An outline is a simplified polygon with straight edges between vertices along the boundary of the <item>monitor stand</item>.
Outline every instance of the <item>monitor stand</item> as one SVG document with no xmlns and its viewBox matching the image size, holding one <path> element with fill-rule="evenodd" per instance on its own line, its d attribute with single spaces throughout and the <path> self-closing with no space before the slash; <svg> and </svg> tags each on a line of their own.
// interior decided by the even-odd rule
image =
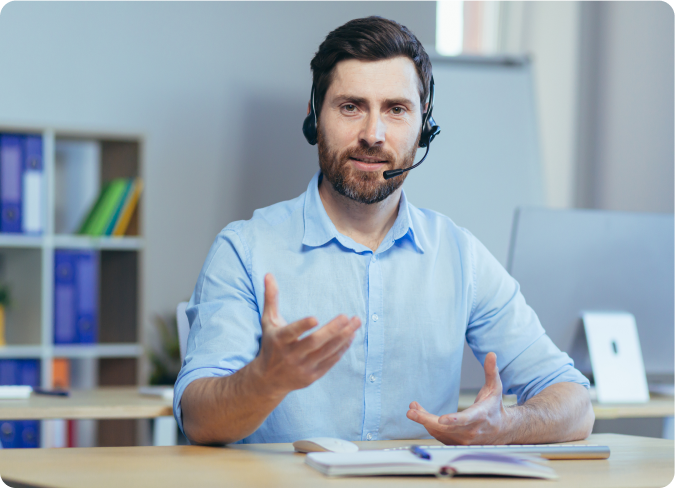
<svg viewBox="0 0 675 488">
<path fill-rule="evenodd" d="M 578 327 L 570 353 L 576 367 L 584 374 L 592 373 L 599 403 L 644 403 L 649 401 L 649 393 L 635 319 L 632 314 L 625 312 L 589 312 L 582 312 L 582 326 Z"/>
</svg>

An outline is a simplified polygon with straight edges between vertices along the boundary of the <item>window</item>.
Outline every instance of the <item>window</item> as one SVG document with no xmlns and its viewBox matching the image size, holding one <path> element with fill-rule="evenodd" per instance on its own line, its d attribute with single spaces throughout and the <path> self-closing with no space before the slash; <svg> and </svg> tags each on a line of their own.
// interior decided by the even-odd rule
<svg viewBox="0 0 675 488">
<path fill-rule="evenodd" d="M 449 56 L 463 54 L 481 55 L 486 54 L 493 54 L 499 51 L 500 18 L 501 2 L 493 1 L 451 1 L 443 0 L 437 2 L 436 33 L 436 50 L 439 54 Z"/>
</svg>

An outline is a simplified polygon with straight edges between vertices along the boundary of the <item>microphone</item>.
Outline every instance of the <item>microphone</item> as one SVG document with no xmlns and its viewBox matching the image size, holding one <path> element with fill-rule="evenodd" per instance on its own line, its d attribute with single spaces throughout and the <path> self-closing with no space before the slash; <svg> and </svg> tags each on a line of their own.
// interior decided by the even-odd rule
<svg viewBox="0 0 675 488">
<path fill-rule="evenodd" d="M 385 180 L 401 175 L 405 172 L 413 169 L 420 165 L 426 158 L 429 152 L 430 144 L 427 144 L 426 149 L 425 155 L 419 162 L 412 166 L 404 169 L 388 170 L 382 173 Z"/>
</svg>

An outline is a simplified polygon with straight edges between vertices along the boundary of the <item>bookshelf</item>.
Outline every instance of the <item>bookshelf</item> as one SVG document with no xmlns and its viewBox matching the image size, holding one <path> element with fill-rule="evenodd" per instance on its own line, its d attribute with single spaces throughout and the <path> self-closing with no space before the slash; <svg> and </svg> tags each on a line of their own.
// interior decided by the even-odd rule
<svg viewBox="0 0 675 488">
<path fill-rule="evenodd" d="M 71 359 L 71 388 L 92 388 L 97 386 L 138 384 L 143 353 L 141 327 L 143 313 L 141 295 L 141 269 L 144 245 L 142 228 L 143 218 L 142 195 L 124 237 L 98 237 L 75 235 L 76 230 L 98 195 L 103 184 L 117 178 L 144 178 L 142 167 L 143 137 L 137 134 L 52 127 L 34 127 L 0 123 L 0 133 L 37 134 L 42 136 L 43 158 L 42 235 L 0 234 L 0 282 L 10 285 L 12 302 L 6 311 L 6 346 L 0 346 L 0 358 L 40 359 L 41 387 L 52 388 L 52 360 L 57 357 Z M 99 251 L 98 342 L 93 344 L 54 344 L 54 252 L 61 249 L 90 249 Z M 109 445 L 135 443 L 137 427 L 128 421 L 100 421 L 95 435 L 88 426 L 90 438 L 98 439 L 97 445 Z M 51 446 L 54 442 L 49 421 L 43 421 L 41 432 L 41 446 Z"/>
</svg>

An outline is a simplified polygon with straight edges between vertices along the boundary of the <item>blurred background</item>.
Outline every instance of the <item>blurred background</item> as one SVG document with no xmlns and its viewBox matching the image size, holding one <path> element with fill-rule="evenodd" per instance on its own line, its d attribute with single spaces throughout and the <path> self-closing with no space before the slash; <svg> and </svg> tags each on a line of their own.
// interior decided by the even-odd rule
<svg viewBox="0 0 675 488">
<path fill-rule="evenodd" d="M 442 129 L 425 164 L 411 173 L 404 187 L 414 205 L 436 209 L 472 231 L 505 266 L 514 209 L 522 205 L 673 214 L 674 160 L 673 9 L 664 2 L 13 2 L 4 6 L 0 15 L 0 133 L 42 134 L 46 193 L 42 204 L 42 238 L 1 242 L 0 275 L 15 297 L 7 312 L 7 346 L 24 347 L 2 357 L 40 359 L 41 384 L 52 387 L 57 369 L 52 358 L 69 357 L 69 385 L 145 384 L 176 373 L 175 307 L 189 298 L 209 248 L 218 232 L 231 221 L 250 218 L 255 209 L 300 195 L 318 168 L 316 149 L 305 142 L 301 130 L 311 86 L 309 62 L 328 32 L 354 18 L 377 14 L 410 27 L 431 55 L 437 86 L 435 117 Z M 99 347 L 88 352 L 50 349 L 53 339 L 53 266 L 59 250 L 95 249 L 99 265 Z M 117 242 L 77 237 L 83 219 L 109 180 L 143 181 L 143 189 L 125 238 Z M 115 427 L 107 433 L 98 428 L 99 443 L 148 442 L 147 432 L 115 440 Z M 636 427 L 644 435 L 661 435 L 661 423 Z M 42 444 L 58 442 L 42 432 Z M 475 386 L 475 375 L 462 386 Z"/>
</svg>

